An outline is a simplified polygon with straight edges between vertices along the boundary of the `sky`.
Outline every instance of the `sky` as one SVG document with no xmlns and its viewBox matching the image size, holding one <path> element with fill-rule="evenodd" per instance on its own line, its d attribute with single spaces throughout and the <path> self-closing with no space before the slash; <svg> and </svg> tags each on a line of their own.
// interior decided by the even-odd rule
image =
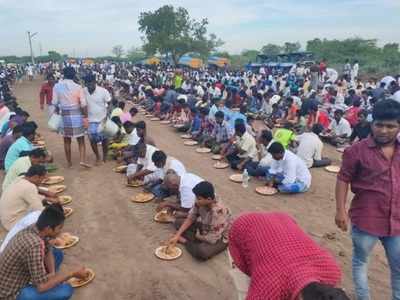
<svg viewBox="0 0 400 300">
<path fill-rule="evenodd" d="M 92 56 L 111 55 L 111 48 L 116 45 L 123 45 L 124 49 L 141 46 L 142 42 L 137 23 L 139 13 L 146 11 L 153 11 L 165 4 L 185 7 L 194 19 L 208 18 L 209 22 L 208 31 L 215 34 L 226 43 L 219 50 L 226 50 L 232 53 L 238 53 L 245 49 L 259 49 L 267 43 L 282 44 L 287 41 L 298 41 L 305 47 L 306 41 L 315 38 L 341 39 L 353 37 L 377 38 L 380 45 L 389 42 L 400 42 L 400 0 L 247 0 L 172 0 L 168 1 L 130 0 L 93 0 L 89 1 L 75 0 L 62 1 L 46 0 L 0 0 L 0 55 L 29 55 L 27 30 L 38 33 L 33 39 L 34 55 L 46 54 L 49 49 L 72 56 Z"/>
</svg>

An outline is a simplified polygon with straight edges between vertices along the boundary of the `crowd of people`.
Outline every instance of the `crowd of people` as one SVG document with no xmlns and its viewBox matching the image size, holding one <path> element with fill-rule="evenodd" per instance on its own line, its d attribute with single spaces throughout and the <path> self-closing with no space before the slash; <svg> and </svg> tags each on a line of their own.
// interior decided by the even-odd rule
<svg viewBox="0 0 400 300">
<path fill-rule="evenodd" d="M 324 143 L 329 143 L 344 152 L 342 168 L 338 174 L 336 192 L 337 209 L 335 221 L 339 228 L 346 231 L 350 225 L 346 204 L 349 185 L 355 195 L 351 204 L 350 215 L 353 246 L 353 276 L 357 299 L 369 299 L 367 272 L 368 257 L 379 239 L 385 248 L 391 272 L 393 299 L 400 299 L 399 227 L 397 177 L 400 168 L 396 154 L 399 150 L 397 136 L 400 131 L 400 77 L 386 77 L 379 81 L 361 82 L 353 72 L 333 79 L 325 62 L 306 69 L 300 63 L 287 74 L 280 74 L 266 68 L 259 72 L 233 72 L 213 70 L 185 70 L 164 66 L 146 68 L 122 64 L 106 63 L 88 66 L 79 64 L 64 66 L 49 64 L 46 72 L 47 80 L 40 89 L 40 107 L 50 119 L 56 116 L 60 118 L 58 133 L 62 135 L 68 168 L 72 166 L 71 143 L 74 138 L 79 144 L 80 167 L 87 169 L 94 168 L 87 160 L 85 138 L 87 134 L 98 166 L 111 159 L 126 167 L 126 183 L 143 182 L 145 191 L 154 195 L 158 204 L 157 211 L 165 210 L 174 216 L 176 232 L 166 243 L 172 247 L 181 242 L 191 255 L 200 260 L 207 260 L 229 248 L 234 266 L 251 278 L 247 299 L 349 299 L 339 287 L 342 272 L 332 255 L 307 236 L 289 215 L 282 213 L 246 213 L 234 219 L 228 207 L 217 198 L 214 185 L 195 174 L 188 172 L 182 162 L 157 148 L 157 139 L 147 131 L 146 122 L 138 119 L 139 110 L 173 126 L 180 134 L 184 133 L 219 157 L 220 162 L 227 162 L 231 168 L 257 178 L 261 184 L 287 194 L 308 192 L 312 179 L 310 168 L 328 166 L 332 161 L 323 155 Z M 47 240 L 58 235 L 65 220 L 55 196 L 37 188 L 46 177 L 46 169 L 42 164 L 51 160 L 49 153 L 34 147 L 37 126 L 23 110 L 2 105 L 11 112 L 3 118 L 0 149 L 6 174 L 0 205 L 0 220 L 4 228 L 14 234 L 0 255 L 0 296 L 6 299 L 42 299 L 33 295 L 47 293 L 49 299 L 67 299 L 73 294 L 64 281 L 73 276 L 82 276 L 82 269 L 66 274 L 55 273 L 63 256 L 57 251 L 52 250 Z M 34 211 L 36 215 L 28 223 L 24 218 Z"/>
</svg>

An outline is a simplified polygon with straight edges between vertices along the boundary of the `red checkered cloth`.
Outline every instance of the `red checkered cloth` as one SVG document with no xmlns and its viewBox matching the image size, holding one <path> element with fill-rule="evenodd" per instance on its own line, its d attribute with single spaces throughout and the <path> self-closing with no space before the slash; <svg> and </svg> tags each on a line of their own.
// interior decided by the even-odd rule
<svg viewBox="0 0 400 300">
<path fill-rule="evenodd" d="M 304 232 L 289 215 L 282 213 L 247 213 L 237 218 L 232 225 L 229 236 L 229 250 L 235 264 L 241 271 L 250 276 L 251 280 L 247 296 L 247 300 L 295 300 L 306 286 L 313 282 L 317 282 L 333 286 L 337 285 L 341 278 L 341 271 L 335 260 L 329 252 L 323 249 Z"/>
</svg>

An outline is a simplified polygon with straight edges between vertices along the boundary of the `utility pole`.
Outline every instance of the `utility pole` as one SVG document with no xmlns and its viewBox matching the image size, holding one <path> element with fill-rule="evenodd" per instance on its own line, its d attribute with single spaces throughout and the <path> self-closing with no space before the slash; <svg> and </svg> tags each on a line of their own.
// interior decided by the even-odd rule
<svg viewBox="0 0 400 300">
<path fill-rule="evenodd" d="M 37 36 L 37 32 L 36 32 L 32 34 L 31 35 L 30 31 L 27 31 L 29 43 L 30 49 L 31 60 L 32 64 L 35 64 L 33 52 L 32 45 L 32 39 L 36 34 Z"/>
</svg>

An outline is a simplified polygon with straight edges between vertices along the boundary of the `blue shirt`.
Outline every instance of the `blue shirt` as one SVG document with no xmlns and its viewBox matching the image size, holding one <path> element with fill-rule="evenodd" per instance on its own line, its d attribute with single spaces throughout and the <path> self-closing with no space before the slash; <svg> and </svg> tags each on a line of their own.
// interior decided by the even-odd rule
<svg viewBox="0 0 400 300">
<path fill-rule="evenodd" d="M 201 118 L 199 114 L 196 114 L 192 122 L 191 128 L 190 132 L 192 133 L 200 131 L 201 127 Z"/>
<path fill-rule="evenodd" d="M 20 154 L 24 151 L 29 151 L 33 150 L 33 146 L 31 142 L 26 138 L 22 136 L 15 141 L 8 150 L 5 159 L 4 163 L 5 171 L 7 172 L 8 170 L 12 165 L 20 156 Z"/>
<path fill-rule="evenodd" d="M 244 124 L 248 123 L 247 122 L 247 117 L 243 114 L 239 112 L 232 112 L 230 116 L 229 125 L 231 129 L 234 129 L 235 127 L 235 122 L 240 119 L 244 121 Z"/>
</svg>

